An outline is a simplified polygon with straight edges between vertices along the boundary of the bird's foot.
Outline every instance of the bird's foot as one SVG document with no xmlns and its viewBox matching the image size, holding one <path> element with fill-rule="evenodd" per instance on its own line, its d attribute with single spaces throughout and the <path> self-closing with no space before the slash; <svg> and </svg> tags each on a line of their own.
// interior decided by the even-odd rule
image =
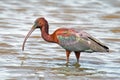
<svg viewBox="0 0 120 80">
<path fill-rule="evenodd" d="M 75 64 L 72 65 L 75 66 L 77 68 L 81 66 L 77 61 Z"/>
<path fill-rule="evenodd" d="M 67 67 L 71 64 L 68 62 L 65 64 L 66 66 Z"/>
</svg>

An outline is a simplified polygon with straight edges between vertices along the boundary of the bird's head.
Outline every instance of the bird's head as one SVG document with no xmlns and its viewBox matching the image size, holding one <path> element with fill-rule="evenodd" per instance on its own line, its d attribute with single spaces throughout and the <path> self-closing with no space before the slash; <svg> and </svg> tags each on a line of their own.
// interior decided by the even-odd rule
<svg viewBox="0 0 120 80">
<path fill-rule="evenodd" d="M 25 43 L 33 31 L 38 28 L 42 29 L 43 28 L 49 25 L 48 24 L 48 23 L 45 18 L 37 18 L 34 23 L 34 24 L 31 29 L 28 33 L 24 40 L 22 47 L 22 50 L 24 50 L 24 47 Z"/>
<path fill-rule="evenodd" d="M 46 19 L 42 17 L 43 18 L 37 18 L 34 23 L 33 27 L 36 28 L 42 28 L 48 26 L 48 23 Z"/>
</svg>

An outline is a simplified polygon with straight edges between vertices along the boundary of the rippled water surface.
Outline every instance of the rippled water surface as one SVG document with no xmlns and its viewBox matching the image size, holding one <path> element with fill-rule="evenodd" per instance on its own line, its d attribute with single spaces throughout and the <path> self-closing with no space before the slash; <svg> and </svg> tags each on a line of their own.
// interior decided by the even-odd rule
<svg viewBox="0 0 120 80">
<path fill-rule="evenodd" d="M 1 0 L 0 3 L 0 80 L 119 80 L 120 78 L 120 0 L 62 0 L 7 0 Z M 59 46 L 55 44 L 46 42 L 41 38 L 40 34 L 41 34 L 39 30 L 36 30 L 31 36 L 28 40 L 25 46 L 25 50 L 23 53 L 21 50 L 22 43 L 24 39 L 25 36 L 32 26 L 34 22 L 34 20 L 39 17 L 44 17 L 48 20 L 50 27 L 50 33 L 51 33 L 58 28 L 63 27 L 82 29 L 83 29 L 110 47 L 111 51 L 110 53 L 82 53 L 80 61 L 80 67 L 73 66 L 76 61 L 76 59 L 73 53 L 71 54 L 70 59 L 70 64 L 67 68 L 65 65 L 66 61 L 66 57 L 64 49 L 63 49 Z"/>
</svg>

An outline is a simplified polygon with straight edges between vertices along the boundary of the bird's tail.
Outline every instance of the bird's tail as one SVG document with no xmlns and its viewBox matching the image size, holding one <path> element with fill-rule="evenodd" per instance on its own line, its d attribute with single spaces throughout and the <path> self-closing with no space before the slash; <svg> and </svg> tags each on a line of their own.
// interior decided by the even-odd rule
<svg viewBox="0 0 120 80">
<path fill-rule="evenodd" d="M 99 45 L 105 50 L 102 51 L 109 52 L 109 48 L 100 42 L 93 38 L 89 37 L 87 37 Z"/>
</svg>

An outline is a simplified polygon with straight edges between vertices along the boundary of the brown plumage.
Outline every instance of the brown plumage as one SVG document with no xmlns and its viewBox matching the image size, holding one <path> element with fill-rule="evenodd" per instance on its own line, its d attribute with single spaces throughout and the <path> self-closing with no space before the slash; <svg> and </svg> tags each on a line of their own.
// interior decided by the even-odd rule
<svg viewBox="0 0 120 80">
<path fill-rule="evenodd" d="M 57 29 L 54 33 L 53 31 L 53 34 L 49 34 L 49 27 L 48 23 L 45 18 L 38 18 L 35 22 L 33 26 L 25 38 L 24 42 L 23 43 L 22 50 L 24 50 L 24 46 L 26 41 L 30 35 L 35 29 L 40 28 L 41 32 L 41 35 L 44 40 L 49 42 L 56 43 L 63 47 L 66 51 L 67 63 L 69 62 L 69 57 L 71 52 L 74 51 L 77 59 L 77 62 L 79 62 L 80 54 L 80 52 L 108 52 L 109 50 L 109 48 L 102 43 L 96 39 L 94 38 L 86 32 L 82 31 L 83 30 L 79 31 L 78 31 L 74 29 L 65 28 L 61 28 Z"/>
</svg>

